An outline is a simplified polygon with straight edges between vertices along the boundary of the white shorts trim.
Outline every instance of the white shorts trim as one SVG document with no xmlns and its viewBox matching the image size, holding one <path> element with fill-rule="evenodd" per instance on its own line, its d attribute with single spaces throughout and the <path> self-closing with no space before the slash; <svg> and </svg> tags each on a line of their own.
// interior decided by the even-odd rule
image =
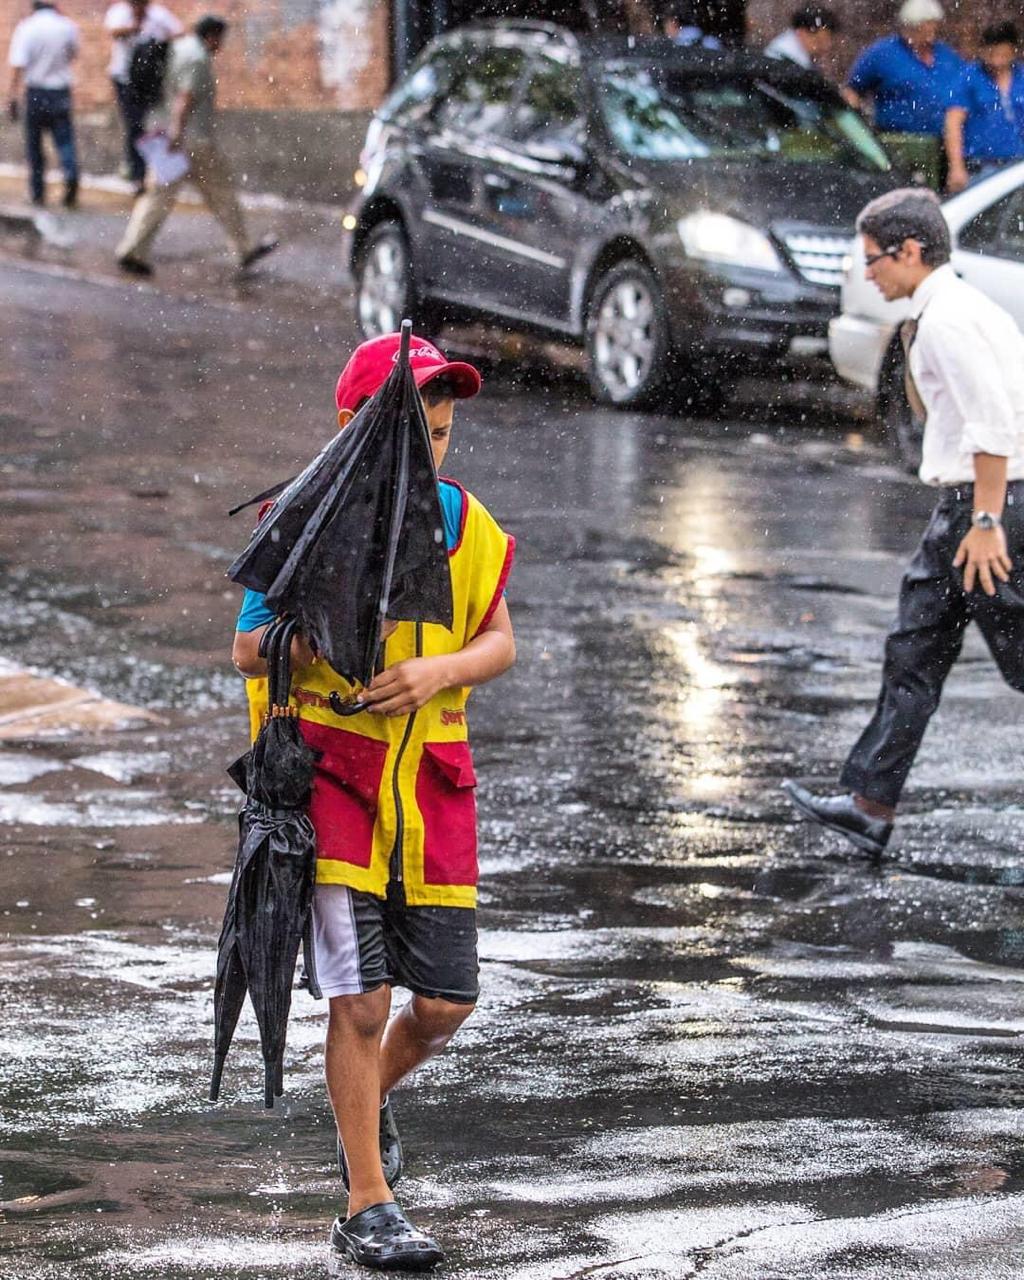
<svg viewBox="0 0 1024 1280">
<path fill-rule="evenodd" d="M 313 906 L 313 933 L 314 961 L 318 980 L 323 996 L 328 999 L 336 996 L 362 994 L 364 990 L 360 969 L 358 937 L 350 887 L 333 884 L 317 884 L 314 889 Z"/>
</svg>

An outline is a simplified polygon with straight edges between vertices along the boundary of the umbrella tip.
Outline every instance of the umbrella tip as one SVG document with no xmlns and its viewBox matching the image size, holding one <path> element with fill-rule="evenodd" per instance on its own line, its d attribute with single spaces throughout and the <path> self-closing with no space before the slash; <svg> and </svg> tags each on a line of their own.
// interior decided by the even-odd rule
<svg viewBox="0 0 1024 1280">
<path fill-rule="evenodd" d="M 407 318 L 402 321 L 400 328 L 400 340 L 399 363 L 403 364 L 407 363 L 411 344 L 412 327 L 412 323 L 411 319 Z"/>
</svg>

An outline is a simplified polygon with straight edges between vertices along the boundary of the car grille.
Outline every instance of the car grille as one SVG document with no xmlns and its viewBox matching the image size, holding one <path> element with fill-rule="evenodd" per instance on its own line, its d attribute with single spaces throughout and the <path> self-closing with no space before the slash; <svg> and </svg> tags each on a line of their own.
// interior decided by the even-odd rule
<svg viewBox="0 0 1024 1280">
<path fill-rule="evenodd" d="M 802 277 L 811 283 L 838 288 L 842 284 L 844 260 L 849 253 L 853 233 L 847 236 L 838 234 L 808 231 L 784 233 L 782 238 L 790 257 Z"/>
</svg>

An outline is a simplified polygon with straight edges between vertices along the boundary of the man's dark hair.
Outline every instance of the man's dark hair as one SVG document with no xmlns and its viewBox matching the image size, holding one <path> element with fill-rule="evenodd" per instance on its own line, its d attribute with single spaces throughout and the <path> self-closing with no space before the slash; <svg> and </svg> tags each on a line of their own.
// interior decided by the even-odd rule
<svg viewBox="0 0 1024 1280">
<path fill-rule="evenodd" d="M 990 47 L 1002 44 L 1009 44 L 1015 47 L 1020 45 L 1020 34 L 1016 25 L 1011 21 L 1005 21 L 990 25 L 983 29 L 980 39 L 981 47 Z"/>
<path fill-rule="evenodd" d="M 951 244 L 949 229 L 942 212 L 938 196 L 932 191 L 922 188 L 901 188 L 885 194 L 870 202 L 859 214 L 856 224 L 857 231 L 875 241 L 882 251 L 897 251 L 908 238 L 920 244 L 922 263 L 935 268 L 950 260 Z"/>
<path fill-rule="evenodd" d="M 197 20 L 193 29 L 195 34 L 201 41 L 211 36 L 223 36 L 228 27 L 228 22 L 220 16 L 208 13 Z"/>
<path fill-rule="evenodd" d="M 440 374 L 424 384 L 420 389 L 421 397 L 425 405 L 432 407 L 446 401 L 459 399 L 458 385 L 450 374 Z"/>
<path fill-rule="evenodd" d="M 790 23 L 792 29 L 813 32 L 825 30 L 835 33 L 839 31 L 840 25 L 837 15 L 830 9 L 821 5 L 807 4 L 796 10 L 792 15 Z"/>
</svg>

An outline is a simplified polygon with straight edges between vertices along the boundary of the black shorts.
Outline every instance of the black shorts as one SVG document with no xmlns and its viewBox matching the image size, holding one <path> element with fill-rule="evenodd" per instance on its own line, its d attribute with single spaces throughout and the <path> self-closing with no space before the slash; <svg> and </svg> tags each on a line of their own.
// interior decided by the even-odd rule
<svg viewBox="0 0 1024 1280">
<path fill-rule="evenodd" d="M 386 900 L 341 885 L 317 884 L 314 896 L 314 957 L 318 982 L 325 997 L 366 993 L 383 985 L 404 987 L 423 997 L 439 997 L 454 1003 L 474 1004 L 479 994 L 476 913 L 473 908 L 420 906 L 407 906 L 401 884 L 391 883 Z"/>
</svg>

